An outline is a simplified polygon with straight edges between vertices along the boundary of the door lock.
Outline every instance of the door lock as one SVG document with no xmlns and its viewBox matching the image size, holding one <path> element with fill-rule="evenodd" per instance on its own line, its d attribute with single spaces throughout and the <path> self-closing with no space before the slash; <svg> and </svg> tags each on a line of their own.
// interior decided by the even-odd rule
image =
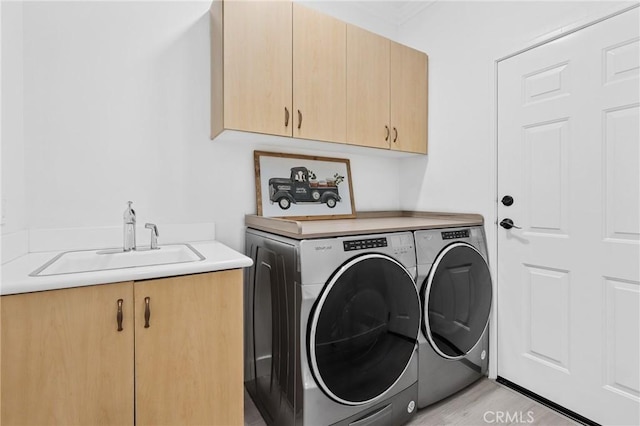
<svg viewBox="0 0 640 426">
<path fill-rule="evenodd" d="M 502 199 L 501 201 L 504 206 L 511 206 L 514 202 L 514 201 L 513 197 L 509 195 L 505 195 Z"/>
<path fill-rule="evenodd" d="M 499 224 L 499 225 L 508 230 L 512 228 L 521 229 L 523 229 L 520 227 L 515 225 L 512 219 L 508 218 L 504 218 Z"/>
</svg>

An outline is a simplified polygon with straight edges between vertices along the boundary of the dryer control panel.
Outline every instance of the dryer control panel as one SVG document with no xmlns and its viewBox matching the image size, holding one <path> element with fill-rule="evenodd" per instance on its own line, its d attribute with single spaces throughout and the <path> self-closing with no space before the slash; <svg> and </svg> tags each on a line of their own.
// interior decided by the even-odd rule
<svg viewBox="0 0 640 426">
<path fill-rule="evenodd" d="M 388 247 L 387 237 L 383 237 L 381 238 L 371 238 L 355 240 L 345 241 L 343 243 L 344 251 L 349 251 L 367 249 L 383 247 Z"/>
<path fill-rule="evenodd" d="M 374 237 L 345 240 L 342 242 L 344 251 L 346 252 L 360 250 L 365 250 L 386 249 L 380 251 L 397 255 L 404 255 L 413 252 L 414 248 L 414 241 L 412 235 L 407 233 L 408 234 L 402 234 Z"/>
<path fill-rule="evenodd" d="M 460 230 L 450 231 L 445 231 L 441 232 L 442 239 L 445 240 L 456 239 L 465 238 L 469 238 L 470 236 L 470 230 L 468 229 L 464 229 Z"/>
</svg>

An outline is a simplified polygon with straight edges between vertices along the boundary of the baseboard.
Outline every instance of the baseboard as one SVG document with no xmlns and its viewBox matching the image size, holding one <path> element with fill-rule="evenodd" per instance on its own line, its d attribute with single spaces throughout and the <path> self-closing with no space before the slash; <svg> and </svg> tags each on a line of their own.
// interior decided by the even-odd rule
<svg viewBox="0 0 640 426">
<path fill-rule="evenodd" d="M 587 426 L 602 426 L 597 423 L 587 418 L 543 397 L 520 386 L 508 380 L 498 376 L 495 381 L 517 392 L 522 394 L 547 407 L 569 418 L 574 421 Z"/>
</svg>

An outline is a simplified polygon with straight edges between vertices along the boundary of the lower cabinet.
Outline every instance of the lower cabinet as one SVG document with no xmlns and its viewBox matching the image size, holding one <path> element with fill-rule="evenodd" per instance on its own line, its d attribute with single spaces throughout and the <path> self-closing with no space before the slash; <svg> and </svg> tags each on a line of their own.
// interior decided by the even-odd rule
<svg viewBox="0 0 640 426">
<path fill-rule="evenodd" d="M 241 270 L 221 272 L 139 282 L 134 285 L 136 318 L 135 326 L 136 421 L 136 425 L 243 425 L 243 343 L 242 274 Z M 144 312 L 148 305 L 150 314 L 147 328 Z"/>
<path fill-rule="evenodd" d="M 45 425 L 50 424 L 87 425 L 132 424 L 134 409 L 134 371 L 133 284 L 123 283 L 5 296 L 0 299 L 1 321 L 1 422 L 3 426 L 16 425 Z M 117 318 L 118 300 L 122 300 L 124 314 L 123 331 L 117 332 Z"/>
<path fill-rule="evenodd" d="M 5 296 L 0 299 L 1 323 L 1 425 L 156 425 L 160 424 L 205 425 L 243 424 L 242 333 L 242 270 L 226 271 L 136 282 L 129 282 Z"/>
</svg>

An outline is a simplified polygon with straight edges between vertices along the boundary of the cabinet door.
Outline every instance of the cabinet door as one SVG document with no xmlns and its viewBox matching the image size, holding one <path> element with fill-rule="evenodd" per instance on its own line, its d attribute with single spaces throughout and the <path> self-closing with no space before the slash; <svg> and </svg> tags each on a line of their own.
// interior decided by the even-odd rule
<svg viewBox="0 0 640 426">
<path fill-rule="evenodd" d="M 427 153 L 427 102 L 428 98 L 427 67 L 428 59 L 426 54 L 391 41 L 391 124 L 392 128 L 391 135 L 391 149 L 408 152 Z"/>
<path fill-rule="evenodd" d="M 29 425 L 132 425 L 134 420 L 133 402 L 134 398 L 133 369 L 133 295 L 132 282 L 5 296 L 0 299 L 2 346 L 1 352 L 2 408 L 1 423 L 8 425 L 20 424 Z M 118 331 L 118 300 L 122 300 L 122 330 Z"/>
<path fill-rule="evenodd" d="M 347 25 L 347 142 L 355 145 L 370 146 L 376 148 L 389 148 L 389 41 L 385 38 L 352 25 Z"/>
<path fill-rule="evenodd" d="M 294 3 L 293 8 L 293 55 L 294 137 L 337 142 L 346 142 L 346 23 Z"/>
<path fill-rule="evenodd" d="M 224 80 L 224 128 L 292 137 L 292 119 L 285 120 L 287 114 L 291 114 L 292 93 L 292 6 L 290 1 L 250 1 L 237 0 L 223 2 L 224 51 L 223 56 Z"/>
<path fill-rule="evenodd" d="M 136 282 L 135 286 L 136 322 L 135 362 L 136 374 L 136 425 L 176 424 L 205 425 L 243 425 L 243 371 L 242 270 L 220 272 Z M 149 312 L 148 328 L 145 325 L 145 311 Z"/>
<path fill-rule="evenodd" d="M 389 100 L 390 92 L 390 40 L 352 25 L 347 25 L 347 142 L 351 144 L 381 148 L 389 148 L 390 140 L 389 116 L 390 112 Z"/>
</svg>

